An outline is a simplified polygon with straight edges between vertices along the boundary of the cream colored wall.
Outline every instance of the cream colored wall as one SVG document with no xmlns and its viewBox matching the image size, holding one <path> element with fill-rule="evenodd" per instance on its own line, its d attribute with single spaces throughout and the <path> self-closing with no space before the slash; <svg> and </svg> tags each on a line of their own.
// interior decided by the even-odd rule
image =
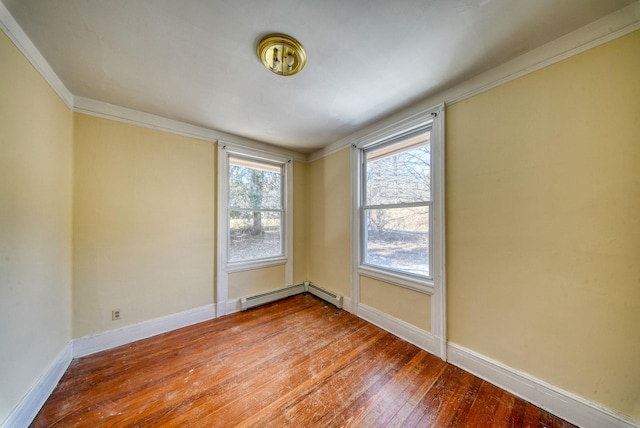
<svg viewBox="0 0 640 428">
<path fill-rule="evenodd" d="M 6 36 L 0 31 L 0 311 L 2 318 L 0 325 L 0 424 L 57 357 L 71 338 L 71 289 L 72 113 Z"/>
<path fill-rule="evenodd" d="M 360 276 L 360 302 L 426 331 L 431 331 L 431 296 L 371 278 L 364 276 Z"/>
<path fill-rule="evenodd" d="M 113 329 L 213 303 L 214 271 L 214 217 L 215 145 L 211 143 L 81 114 L 75 114 L 74 240 L 74 314 L 73 333 L 75 337 Z M 122 317 L 119 321 L 111 321 L 111 309 L 120 309 Z"/>
<path fill-rule="evenodd" d="M 447 108 L 446 139 L 448 324 L 449 340 L 640 420 L 640 32 L 636 32 Z"/>
<path fill-rule="evenodd" d="M 294 200 L 293 205 L 294 222 L 293 226 L 294 232 L 294 273 L 293 284 L 300 284 L 308 279 L 308 244 L 309 222 L 307 221 L 309 214 L 309 196 L 308 187 L 309 183 L 308 176 L 308 164 L 303 162 L 294 162 L 293 170 L 294 174 Z"/>
<path fill-rule="evenodd" d="M 229 299 L 237 299 L 241 297 L 248 296 L 266 291 L 283 288 L 285 284 L 285 269 L 284 265 L 280 265 L 266 268 L 237 272 L 229 274 L 228 285 L 228 291 Z"/>
<path fill-rule="evenodd" d="M 309 181 L 308 188 L 309 200 L 308 231 L 309 235 L 308 258 L 309 264 L 308 279 L 316 284 L 345 296 L 350 296 L 350 268 L 351 258 L 350 254 L 351 212 L 350 185 L 350 149 L 344 149 L 309 164 Z"/>
</svg>

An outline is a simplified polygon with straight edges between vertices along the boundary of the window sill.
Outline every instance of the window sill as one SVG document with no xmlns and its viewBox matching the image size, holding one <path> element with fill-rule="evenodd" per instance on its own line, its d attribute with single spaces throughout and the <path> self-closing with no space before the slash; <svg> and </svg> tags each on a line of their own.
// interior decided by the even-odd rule
<svg viewBox="0 0 640 428">
<path fill-rule="evenodd" d="M 377 280 L 383 281 L 395 285 L 406 288 L 429 295 L 433 295 L 435 291 L 435 286 L 433 280 L 429 279 L 419 279 L 410 276 L 373 267 L 369 265 L 359 265 L 357 270 L 358 274 Z"/>
<path fill-rule="evenodd" d="M 256 261 L 250 261 L 229 263 L 226 265 L 225 270 L 227 273 L 231 273 L 252 270 L 276 266 L 283 265 L 287 263 L 288 259 L 285 257 L 280 257 L 282 258 L 260 260 Z"/>
</svg>

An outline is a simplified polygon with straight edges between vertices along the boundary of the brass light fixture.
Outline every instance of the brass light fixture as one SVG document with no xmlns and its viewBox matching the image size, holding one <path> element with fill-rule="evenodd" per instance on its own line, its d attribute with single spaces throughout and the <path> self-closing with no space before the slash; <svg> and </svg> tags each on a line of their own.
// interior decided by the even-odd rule
<svg viewBox="0 0 640 428">
<path fill-rule="evenodd" d="M 275 33 L 265 36 L 259 43 L 257 47 L 257 53 L 265 68 L 276 74 L 284 76 L 294 75 L 303 69 L 306 63 L 306 52 L 303 46 L 295 39 L 287 35 Z"/>
</svg>

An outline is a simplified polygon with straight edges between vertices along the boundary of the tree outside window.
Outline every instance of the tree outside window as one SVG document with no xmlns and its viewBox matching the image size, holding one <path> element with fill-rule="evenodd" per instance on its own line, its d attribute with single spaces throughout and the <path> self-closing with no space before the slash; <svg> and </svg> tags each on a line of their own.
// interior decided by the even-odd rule
<svg viewBox="0 0 640 428">
<path fill-rule="evenodd" d="M 363 264 L 424 277 L 430 277 L 430 241 L 431 175 L 430 131 L 427 130 L 404 138 L 384 142 L 364 150 L 362 221 L 364 226 L 363 245 Z"/>
<path fill-rule="evenodd" d="M 283 237 L 283 166 L 236 156 L 229 156 L 229 233 L 228 262 L 235 262 L 264 259 L 284 256 Z"/>
</svg>

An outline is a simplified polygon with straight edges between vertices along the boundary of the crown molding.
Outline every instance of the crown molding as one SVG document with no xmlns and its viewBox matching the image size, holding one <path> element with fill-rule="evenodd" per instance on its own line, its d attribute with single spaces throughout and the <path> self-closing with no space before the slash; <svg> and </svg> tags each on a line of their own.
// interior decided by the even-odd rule
<svg viewBox="0 0 640 428">
<path fill-rule="evenodd" d="M 380 128 L 394 123 L 403 118 L 442 103 L 448 106 L 464 100 L 538 70 L 640 29 L 640 0 L 596 21 L 451 88 L 426 98 L 414 105 L 399 111 L 386 118 L 332 143 L 317 151 L 307 155 L 246 138 L 118 106 L 87 98 L 74 96 L 65 86 L 0 0 L 0 28 L 31 63 L 68 107 L 73 111 L 213 142 L 221 140 L 262 150 L 281 154 L 301 162 L 312 162 L 351 145 L 353 140 L 360 138 Z"/>
<path fill-rule="evenodd" d="M 155 115 L 136 110 L 123 107 L 84 97 L 75 96 L 72 109 L 74 112 L 112 120 L 148 128 L 174 133 L 180 135 L 199 139 L 216 143 L 218 139 L 214 131 L 182 122 L 165 118 Z"/>
<path fill-rule="evenodd" d="M 453 87 L 432 95 L 373 124 L 330 144 L 308 156 L 309 163 L 350 146 L 356 140 L 379 129 L 390 125 L 406 117 L 442 103 L 449 106 L 536 71 L 586 51 L 640 29 L 640 0 L 630 5 L 524 54 Z"/>
<path fill-rule="evenodd" d="M 75 96 L 72 110 L 75 112 L 108 119 L 189 137 L 215 143 L 222 141 L 270 153 L 275 153 L 297 161 L 306 162 L 308 157 L 303 154 L 254 140 L 215 130 L 163 117 L 148 113 L 115 105 L 88 98 Z"/>
<path fill-rule="evenodd" d="M 40 74 L 66 105 L 70 110 L 73 105 L 73 95 L 62 82 L 44 58 L 1 1 L 0 2 L 0 28 Z"/>
<path fill-rule="evenodd" d="M 76 112 L 118 121 L 216 143 L 220 140 L 268 152 L 282 155 L 297 161 L 307 162 L 307 155 L 272 145 L 219 131 L 186 123 L 88 98 L 73 95 L 64 84 L 23 30 L 15 20 L 4 4 L 0 0 L 0 28 L 56 93 L 70 110 Z"/>
<path fill-rule="evenodd" d="M 584 52 L 640 29 L 640 0 L 630 5 L 548 43 L 536 49 L 522 55 L 506 63 L 466 81 L 455 91 L 447 91 L 446 95 L 447 99 L 446 104 L 451 105 L 526 75 Z"/>
</svg>

